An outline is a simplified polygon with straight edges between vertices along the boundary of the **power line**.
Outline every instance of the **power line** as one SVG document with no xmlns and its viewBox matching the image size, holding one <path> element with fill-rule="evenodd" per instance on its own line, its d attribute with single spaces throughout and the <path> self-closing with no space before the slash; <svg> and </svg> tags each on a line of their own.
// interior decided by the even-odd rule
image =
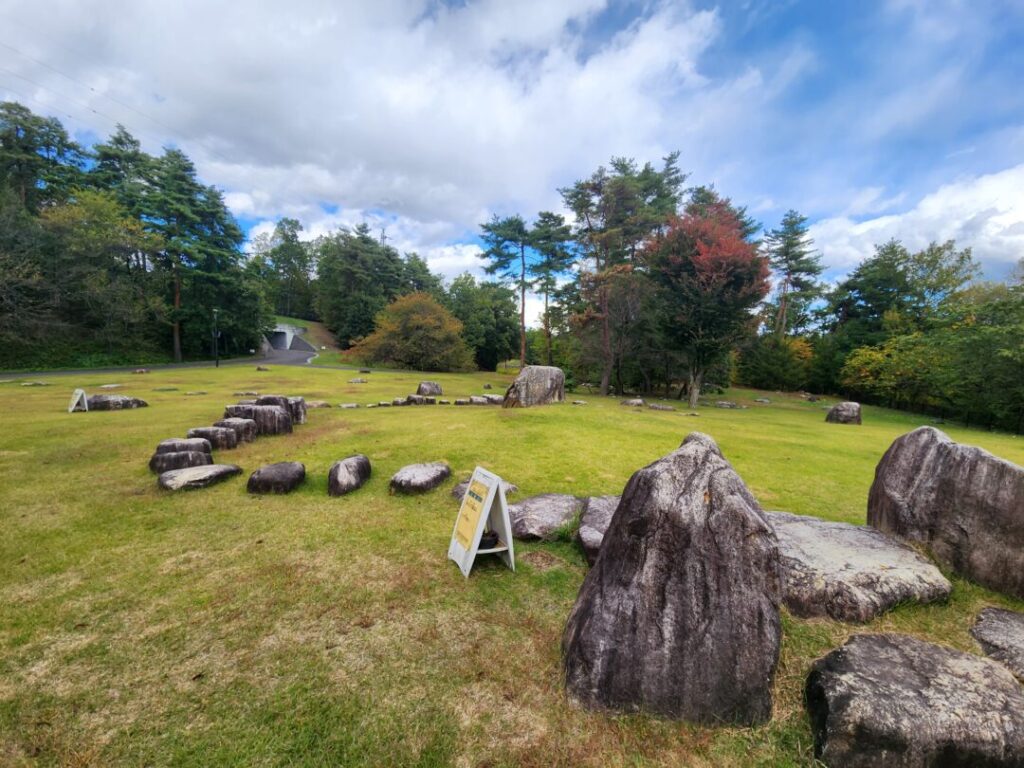
<svg viewBox="0 0 1024 768">
<path fill-rule="evenodd" d="M 0 66 L 0 71 L 18 78 L 49 92 L 56 96 L 76 104 L 81 107 L 98 116 L 106 119 L 116 126 L 120 122 L 116 119 L 96 109 L 87 103 L 61 93 L 35 80 Z"/>
</svg>

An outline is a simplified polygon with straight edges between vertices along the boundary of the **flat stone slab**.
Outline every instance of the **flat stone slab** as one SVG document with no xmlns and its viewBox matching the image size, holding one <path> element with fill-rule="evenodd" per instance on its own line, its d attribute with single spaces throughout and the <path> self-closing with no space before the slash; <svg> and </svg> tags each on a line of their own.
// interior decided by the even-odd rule
<svg viewBox="0 0 1024 768">
<path fill-rule="evenodd" d="M 329 470 L 328 479 L 328 495 L 333 496 L 341 496 L 358 489 L 371 477 L 371 465 L 369 459 L 364 455 L 358 454 L 334 463 Z"/>
<path fill-rule="evenodd" d="M 642 407 L 645 405 L 645 401 L 641 398 L 633 398 L 620 401 L 620 405 L 631 407 Z"/>
<path fill-rule="evenodd" d="M 157 445 L 155 454 L 186 451 L 198 451 L 209 453 L 213 450 L 211 444 L 206 438 L 192 438 L 186 439 L 178 438 L 164 439 Z"/>
<path fill-rule="evenodd" d="M 652 403 L 648 404 L 648 408 L 652 410 L 663 411 L 675 411 L 675 408 L 672 406 L 662 404 Z"/>
<path fill-rule="evenodd" d="M 210 427 L 202 427 L 189 429 L 186 436 L 189 438 L 203 438 L 209 441 L 213 448 L 218 449 L 233 449 L 237 447 L 239 440 L 237 432 L 234 428 L 212 426 Z"/>
<path fill-rule="evenodd" d="M 247 492 L 255 494 L 262 494 L 273 493 L 280 494 L 289 493 L 302 483 L 305 478 L 306 472 L 304 464 L 297 462 L 279 462 L 260 467 L 250 475 L 247 485 Z"/>
<path fill-rule="evenodd" d="M 159 474 L 170 471 L 189 467 L 211 465 L 213 461 L 210 453 L 202 451 L 181 451 L 179 452 L 161 452 L 154 453 L 150 460 L 149 465 L 150 470 Z"/>
<path fill-rule="evenodd" d="M 322 400 L 311 400 L 306 402 L 307 409 L 315 409 L 330 408 L 332 407 L 330 403 L 326 401 Z"/>
<path fill-rule="evenodd" d="M 468 479 L 457 484 L 451 489 L 451 496 L 461 503 L 469 486 L 470 480 Z M 519 489 L 517 485 L 502 479 L 501 481 L 506 497 L 519 492 Z"/>
<path fill-rule="evenodd" d="M 846 644 L 814 663 L 806 682 L 805 695 L 813 732 L 815 757 L 829 766 L 869 767 L 982 766 L 1024 766 L 1024 690 L 1008 670 L 991 660 L 898 634 L 866 634 L 853 636 Z"/>
<path fill-rule="evenodd" d="M 451 474 L 451 468 L 444 462 L 434 462 L 408 465 L 402 468 L 391 477 L 390 486 L 393 492 L 404 493 L 422 493 L 433 489 L 445 481 Z"/>
<path fill-rule="evenodd" d="M 121 394 L 100 394 L 87 397 L 88 411 L 103 411 L 133 409 L 145 407 L 148 407 L 148 403 L 141 399 Z"/>
<path fill-rule="evenodd" d="M 582 499 L 575 496 L 564 494 L 539 494 L 525 499 L 509 506 L 509 511 L 513 536 L 518 539 L 533 540 L 550 538 L 560 529 L 573 520 L 582 508 Z"/>
<path fill-rule="evenodd" d="M 1024 613 L 1003 609 L 990 607 L 981 611 L 971 633 L 978 641 L 986 655 L 1004 665 L 1019 679 L 1024 683 Z"/>
<path fill-rule="evenodd" d="M 593 565 L 596 561 L 606 532 L 616 509 L 621 499 L 621 495 L 605 495 L 607 496 L 588 497 L 583 505 L 578 535 L 578 539 L 583 549 L 589 565 Z"/>
<path fill-rule="evenodd" d="M 870 527 L 829 521 L 782 512 L 765 512 L 776 533 L 780 554 L 784 600 L 791 613 L 801 617 L 827 616 L 838 621 L 867 622 L 902 602 L 924 603 L 947 599 L 952 587 L 936 566 L 912 548 Z"/>
<path fill-rule="evenodd" d="M 183 490 L 204 488 L 241 473 L 241 469 L 238 465 L 222 464 L 209 465 L 178 469 L 162 473 L 158 479 L 159 486 L 166 490 Z"/>
</svg>

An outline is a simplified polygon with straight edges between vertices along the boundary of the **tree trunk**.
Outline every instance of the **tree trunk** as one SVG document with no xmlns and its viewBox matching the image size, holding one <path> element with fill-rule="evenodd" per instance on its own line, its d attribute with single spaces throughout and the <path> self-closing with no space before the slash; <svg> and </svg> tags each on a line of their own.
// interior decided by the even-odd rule
<svg viewBox="0 0 1024 768">
<path fill-rule="evenodd" d="M 549 309 L 549 294 L 545 289 L 544 298 L 544 329 L 546 345 L 546 363 L 549 367 L 553 365 L 553 361 L 551 339 L 551 331 L 548 313 Z"/>
<path fill-rule="evenodd" d="M 521 300 L 520 323 L 520 369 L 524 368 L 526 364 L 526 337 L 525 314 L 526 274 L 525 246 L 520 245 L 521 257 L 521 273 L 520 286 Z"/>
<path fill-rule="evenodd" d="M 173 323 L 173 353 L 175 362 L 182 362 L 182 357 L 180 331 L 180 322 L 178 313 L 181 306 L 181 286 L 180 275 L 176 264 L 174 270 L 174 309 L 175 315 Z"/>
<path fill-rule="evenodd" d="M 689 407 L 695 410 L 698 406 L 701 387 L 704 373 L 703 369 L 698 369 L 691 366 L 689 370 Z"/>
<path fill-rule="evenodd" d="M 612 370 L 614 363 L 614 356 L 612 352 L 611 345 L 609 317 L 608 298 L 606 286 L 602 286 L 600 296 L 602 322 L 601 333 L 603 371 L 600 384 L 600 394 L 604 396 L 608 395 Z"/>
<path fill-rule="evenodd" d="M 780 304 L 776 322 L 776 335 L 781 338 L 785 335 L 787 328 L 787 314 L 789 277 L 787 277 L 783 283 L 780 295 Z"/>
</svg>

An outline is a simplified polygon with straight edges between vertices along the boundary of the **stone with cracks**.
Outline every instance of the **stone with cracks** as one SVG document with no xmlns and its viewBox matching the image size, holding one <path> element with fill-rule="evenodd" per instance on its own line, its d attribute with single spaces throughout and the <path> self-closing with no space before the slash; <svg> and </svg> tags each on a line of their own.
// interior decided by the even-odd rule
<svg viewBox="0 0 1024 768">
<path fill-rule="evenodd" d="M 301 396 L 287 397 L 288 404 L 288 408 L 294 424 L 303 424 L 307 423 L 307 405 L 304 397 Z"/>
<path fill-rule="evenodd" d="M 589 564 L 593 565 L 596 561 L 605 534 L 621 498 L 618 494 L 605 496 L 589 497 L 585 500 L 582 511 L 579 530 L 577 535 Z"/>
<path fill-rule="evenodd" d="M 603 540 L 601 554 L 585 579 L 568 620 L 563 639 L 565 682 L 569 696 L 589 708 L 646 712 L 693 722 L 751 724 L 767 721 L 772 715 L 772 683 L 778 660 L 781 639 L 779 562 L 775 537 L 758 504 L 709 436 L 693 432 L 676 451 L 633 474 Z"/>
<path fill-rule="evenodd" d="M 247 492 L 255 494 L 265 494 L 269 493 L 282 494 L 289 493 L 304 481 L 306 472 L 304 464 L 297 462 L 279 462 L 260 467 L 250 475 L 247 485 Z"/>
<path fill-rule="evenodd" d="M 148 403 L 142 399 L 120 394 L 100 394 L 87 397 L 88 411 L 106 411 L 132 409 L 148 407 Z"/>
<path fill-rule="evenodd" d="M 371 474 L 371 465 L 369 459 L 364 455 L 358 454 L 334 463 L 329 470 L 328 479 L 328 495 L 333 496 L 341 496 L 358 489 L 368 480 Z"/>
<path fill-rule="evenodd" d="M 469 486 L 470 480 L 468 479 L 457 484 L 451 489 L 451 496 L 461 503 Z M 506 498 L 511 495 L 517 493 L 519 489 L 518 486 L 502 479 L 501 483 L 505 493 Z"/>
<path fill-rule="evenodd" d="M 162 440 L 156 447 L 155 454 L 188 451 L 195 451 L 211 453 L 212 447 L 210 441 L 204 438 L 193 438 L 189 439 L 175 438 Z"/>
<path fill-rule="evenodd" d="M 246 418 L 254 420 L 257 425 L 257 435 L 261 436 L 292 433 L 293 429 L 291 416 L 287 408 L 275 405 L 243 405 L 229 405 L 225 407 L 224 418 Z"/>
<path fill-rule="evenodd" d="M 424 381 L 419 383 L 416 394 L 426 396 L 440 396 L 443 394 L 441 385 L 439 383 L 431 381 Z"/>
<path fill-rule="evenodd" d="M 934 427 L 922 427 L 896 439 L 877 466 L 868 501 L 867 523 L 878 529 L 924 545 L 940 564 L 985 586 L 1019 597 L 1024 597 L 1024 468 L 1001 459 L 979 448 L 958 444 Z"/>
<path fill-rule="evenodd" d="M 814 663 L 805 685 L 805 700 L 810 716 L 816 757 L 828 766 L 848 768 L 913 768 L 929 766 L 1024 766 L 1024 691 L 1007 669 L 987 659 L 899 634 L 864 634 L 851 637 L 845 644 Z"/>
<path fill-rule="evenodd" d="M 452 472 L 446 462 L 433 462 L 408 465 L 402 468 L 391 477 L 390 484 L 392 492 L 409 494 L 425 492 L 434 489 L 448 478 Z"/>
<path fill-rule="evenodd" d="M 826 422 L 831 423 L 860 425 L 862 423 L 861 412 L 861 407 L 859 403 L 847 401 L 839 403 L 831 407 L 826 416 Z"/>
<path fill-rule="evenodd" d="M 172 470 L 180 469 L 189 467 L 209 465 L 213 463 L 211 453 L 202 451 L 180 451 L 172 452 L 154 453 L 150 460 L 149 465 L 150 470 L 159 474 Z"/>
<path fill-rule="evenodd" d="M 1019 679 L 1024 683 L 1024 613 L 998 608 L 989 607 L 981 611 L 975 624 L 970 631 L 988 656 L 1004 665 Z"/>
<path fill-rule="evenodd" d="M 793 614 L 802 617 L 827 616 L 841 622 L 866 622 L 901 603 L 910 602 L 924 603 L 948 599 L 952 587 L 934 565 L 915 550 L 875 529 L 781 512 L 767 512 L 766 516 L 778 538 L 784 602 Z"/>
<path fill-rule="evenodd" d="M 233 449 L 237 447 L 238 443 L 238 436 L 236 431 L 232 428 L 211 426 L 189 429 L 186 436 L 189 438 L 202 438 L 208 440 L 214 449 Z"/>
<path fill-rule="evenodd" d="M 539 406 L 564 401 L 564 372 L 559 368 L 552 366 L 538 366 L 528 365 L 522 370 L 506 392 L 503 401 L 503 408 Z"/>
<path fill-rule="evenodd" d="M 215 421 L 213 426 L 231 429 L 235 431 L 239 443 L 246 442 L 252 442 L 255 438 L 257 434 L 257 426 L 255 420 L 233 417 Z"/>
<path fill-rule="evenodd" d="M 582 508 L 582 500 L 573 495 L 548 493 L 529 497 L 509 506 L 509 511 L 512 533 L 515 538 L 526 540 L 548 539 L 573 520 Z"/>
<path fill-rule="evenodd" d="M 223 464 L 211 464 L 209 465 L 192 467 L 168 471 L 161 474 L 158 479 L 159 486 L 166 490 L 183 490 L 204 488 L 241 473 L 241 468 L 235 465 Z"/>
</svg>

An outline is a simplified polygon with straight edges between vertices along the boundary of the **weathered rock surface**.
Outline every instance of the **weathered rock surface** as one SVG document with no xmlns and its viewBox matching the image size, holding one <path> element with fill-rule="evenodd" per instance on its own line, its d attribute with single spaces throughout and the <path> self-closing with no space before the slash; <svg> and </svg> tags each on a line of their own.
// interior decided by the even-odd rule
<svg viewBox="0 0 1024 768">
<path fill-rule="evenodd" d="M 305 402 L 308 409 L 317 409 L 330 408 L 332 407 L 330 403 L 326 401 L 322 400 L 313 400 Z"/>
<path fill-rule="evenodd" d="M 500 395 L 496 394 L 484 394 L 483 396 L 489 405 L 503 405 L 504 397 Z"/>
<path fill-rule="evenodd" d="M 353 384 L 366 384 L 367 380 L 363 378 L 356 378 L 348 380 L 348 383 Z"/>
<path fill-rule="evenodd" d="M 405 406 L 409 404 L 405 398 L 396 398 L 391 401 L 391 405 L 397 407 L 401 406 Z"/>
<path fill-rule="evenodd" d="M 503 401 L 503 407 L 529 407 L 564 401 L 564 372 L 559 368 L 552 366 L 534 366 L 528 365 L 522 370 L 506 392 Z"/>
<path fill-rule="evenodd" d="M 159 477 L 158 484 L 166 490 L 182 490 L 203 488 L 222 481 L 230 477 L 241 473 L 241 468 L 235 465 L 223 464 L 211 464 L 204 466 L 199 466 L 173 470 L 162 473 Z"/>
<path fill-rule="evenodd" d="M 87 396 L 88 411 L 104 411 L 132 409 L 148 407 L 148 403 L 142 399 L 121 394 L 99 394 Z"/>
<path fill-rule="evenodd" d="M 1024 683 L 1024 613 L 1003 609 L 990 607 L 982 610 L 971 632 L 987 655 L 1005 666 L 1019 679 Z"/>
<path fill-rule="evenodd" d="M 259 494 L 274 493 L 281 494 L 290 492 L 304 481 L 306 472 L 305 467 L 301 462 L 279 462 L 260 467 L 251 474 L 248 480 L 247 489 L 249 493 Z"/>
<path fill-rule="evenodd" d="M 663 411 L 675 411 L 674 407 L 667 405 L 654 403 L 648 404 L 648 408 L 652 410 Z"/>
<path fill-rule="evenodd" d="M 371 477 L 371 465 L 369 459 L 364 455 L 358 454 L 334 463 L 329 470 L 328 479 L 328 495 L 333 496 L 342 496 L 359 488 Z"/>
<path fill-rule="evenodd" d="M 254 419 L 231 417 L 216 421 L 213 426 L 231 429 L 235 431 L 238 443 L 245 442 L 251 442 L 256 438 L 257 432 L 257 425 Z"/>
<path fill-rule="evenodd" d="M 212 446 L 209 440 L 202 438 L 183 439 L 181 438 L 172 438 L 161 441 L 156 447 L 155 454 L 188 451 L 196 451 L 208 453 L 212 452 Z"/>
<path fill-rule="evenodd" d="M 257 433 L 260 436 L 292 433 L 293 429 L 291 416 L 287 408 L 276 405 L 241 405 L 229 405 L 225 407 L 224 418 L 245 418 L 254 420 L 257 425 Z"/>
<path fill-rule="evenodd" d="M 509 513 L 513 536 L 519 539 L 527 540 L 548 539 L 573 520 L 582 508 L 583 500 L 573 495 L 548 493 L 532 496 L 509 506 Z"/>
<path fill-rule="evenodd" d="M 878 529 L 924 545 L 940 564 L 985 586 L 1024 598 L 1024 469 L 978 448 L 956 443 L 934 427 L 921 427 L 895 440 L 878 465 L 869 495 L 867 522 Z"/>
<path fill-rule="evenodd" d="M 459 406 L 466 406 L 471 405 L 470 399 L 464 398 L 458 398 L 454 400 L 454 405 Z"/>
<path fill-rule="evenodd" d="M 420 493 L 434 489 L 448 478 L 452 472 L 446 462 L 433 462 L 408 465 L 402 468 L 391 477 L 390 486 L 393 492 L 404 493 Z"/>
<path fill-rule="evenodd" d="M 848 768 L 951 766 L 1024 766 L 1024 690 L 1007 670 L 990 660 L 898 634 L 866 634 L 853 636 L 846 644 L 814 663 L 806 682 L 805 698 L 810 715 L 817 759 L 830 766 Z"/>
<path fill-rule="evenodd" d="M 590 565 L 595 564 L 605 534 L 621 498 L 618 494 L 605 496 L 589 497 L 584 501 L 578 534 L 578 538 Z"/>
<path fill-rule="evenodd" d="M 443 394 L 441 385 L 439 383 L 431 381 L 424 381 L 419 383 L 416 394 L 426 396 L 440 396 Z"/>
<path fill-rule="evenodd" d="M 300 396 L 288 397 L 288 408 L 294 424 L 303 424 L 307 423 L 307 405 L 304 397 Z"/>
<path fill-rule="evenodd" d="M 233 449 L 237 447 L 238 443 L 238 435 L 234 428 L 218 427 L 211 426 L 188 429 L 187 438 L 202 438 L 208 440 L 214 449 Z"/>
<path fill-rule="evenodd" d="M 873 528 L 835 522 L 781 512 L 766 512 L 766 516 L 778 539 L 784 600 L 791 613 L 801 617 L 827 616 L 838 621 L 867 622 L 900 603 L 909 602 L 927 603 L 948 598 L 952 587 L 934 565 L 912 548 Z"/>
<path fill-rule="evenodd" d="M 209 465 L 213 463 L 211 453 L 202 451 L 181 451 L 177 452 L 160 452 L 154 453 L 150 460 L 149 465 L 150 470 L 159 474 L 172 470 L 180 469 L 189 467 Z"/>
<path fill-rule="evenodd" d="M 641 398 L 630 398 L 632 399 L 621 400 L 620 405 L 631 407 L 642 407 L 645 405 L 645 401 Z"/>
<path fill-rule="evenodd" d="M 473 395 L 469 397 L 469 405 L 476 405 L 485 406 L 490 404 L 486 397 L 482 396 Z"/>
<path fill-rule="evenodd" d="M 861 412 L 861 407 L 859 403 L 846 401 L 839 403 L 831 407 L 826 416 L 826 422 L 830 423 L 849 424 L 854 424 L 859 425 L 862 423 Z"/>
<path fill-rule="evenodd" d="M 730 401 L 715 401 L 715 407 L 725 409 L 739 409 L 740 407 L 737 403 Z"/>
<path fill-rule="evenodd" d="M 416 394 L 411 394 L 405 398 L 405 404 L 410 405 L 432 405 L 436 404 L 436 398 L 432 396 L 427 396 Z"/>
<path fill-rule="evenodd" d="M 772 711 L 771 685 L 778 659 L 781 636 L 778 552 L 774 536 L 754 498 L 708 436 L 693 432 L 676 451 L 633 474 L 603 541 L 601 554 L 585 579 L 569 618 L 563 639 L 565 677 L 568 694 L 587 707 L 646 712 L 697 722 L 754 724 L 769 719 Z"/>
<path fill-rule="evenodd" d="M 754 402 L 761 404 L 769 404 L 771 403 L 770 399 L 764 398 L 755 398 Z"/>
<path fill-rule="evenodd" d="M 461 503 L 469 486 L 470 480 L 468 479 L 457 484 L 451 489 L 451 496 Z M 519 492 L 518 486 L 503 479 L 501 481 L 506 497 Z"/>
<path fill-rule="evenodd" d="M 261 366 L 257 366 L 255 370 L 258 372 L 266 372 L 270 371 L 270 367 Z"/>
</svg>

